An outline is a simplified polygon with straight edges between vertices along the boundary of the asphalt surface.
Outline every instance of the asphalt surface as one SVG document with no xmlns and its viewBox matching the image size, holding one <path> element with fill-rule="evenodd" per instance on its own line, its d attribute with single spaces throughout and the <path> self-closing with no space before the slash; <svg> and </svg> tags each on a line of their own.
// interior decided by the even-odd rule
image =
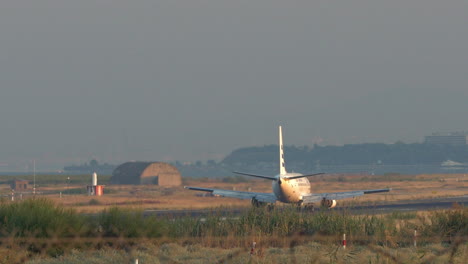
<svg viewBox="0 0 468 264">
<path fill-rule="evenodd" d="M 431 199 L 410 201 L 400 201 L 392 203 L 382 204 L 377 204 L 357 206 L 347 207 L 338 207 L 331 209 L 315 208 L 313 213 L 322 210 L 327 210 L 346 211 L 355 214 L 375 214 L 410 211 L 425 211 L 432 210 L 447 209 L 461 206 L 466 207 L 468 206 L 468 195 L 456 197 Z M 238 215 L 249 210 L 249 208 L 215 208 L 211 209 L 176 210 L 146 210 L 144 213 L 145 216 L 154 216 L 174 218 L 187 217 L 204 217 L 210 215 L 233 216 Z"/>
</svg>

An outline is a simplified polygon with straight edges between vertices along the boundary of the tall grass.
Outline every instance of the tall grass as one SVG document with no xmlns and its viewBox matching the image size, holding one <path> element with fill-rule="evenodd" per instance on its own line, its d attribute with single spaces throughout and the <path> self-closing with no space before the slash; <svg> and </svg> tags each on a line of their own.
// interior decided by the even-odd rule
<svg viewBox="0 0 468 264">
<path fill-rule="evenodd" d="M 31 236 L 36 237 L 66 237 L 75 236 L 94 237 L 98 236 L 107 237 L 148 238 L 167 237 L 171 238 L 212 236 L 217 237 L 238 236 L 283 236 L 304 235 L 339 236 L 344 233 L 353 236 L 365 236 L 380 239 L 386 236 L 406 235 L 416 229 L 420 230 L 420 236 L 434 237 L 464 235 L 468 235 L 468 209 L 458 209 L 430 212 L 424 217 L 418 217 L 413 213 L 394 213 L 386 215 L 353 215 L 345 211 L 322 210 L 314 214 L 299 212 L 294 208 L 286 207 L 270 211 L 259 208 L 253 208 L 239 215 L 224 215 L 216 210 L 202 219 L 189 216 L 175 218 L 167 217 L 145 216 L 142 210 L 125 209 L 114 207 L 107 209 L 96 215 L 86 216 L 42 198 L 33 198 L 13 203 L 6 201 L 0 202 L 0 235 L 4 236 L 23 237 Z"/>
<path fill-rule="evenodd" d="M 74 210 L 55 205 L 52 201 L 40 198 L 35 198 L 31 199 L 27 199 L 17 203 L 12 203 L 2 202 L 0 205 L 0 236 L 27 237 L 27 236 L 38 237 L 48 237 L 55 236 L 66 237 L 83 235 L 87 232 L 88 227 L 84 216 L 77 214 Z"/>
<path fill-rule="evenodd" d="M 346 233 L 351 245 L 374 245 L 395 248 L 412 246 L 414 230 L 418 230 L 418 239 L 421 246 L 436 243 L 454 242 L 459 243 L 468 236 L 468 209 L 461 208 L 442 211 L 429 212 L 421 216 L 414 213 L 395 213 L 384 215 L 353 215 L 346 211 L 323 210 L 313 214 L 300 212 L 293 208 L 286 207 L 271 211 L 254 208 L 238 215 L 225 215 L 216 210 L 203 218 L 187 216 L 178 218 L 168 217 L 145 216 L 143 211 L 115 207 L 107 209 L 96 215 L 83 215 L 65 207 L 56 205 L 50 200 L 37 198 L 14 202 L 0 202 L 0 243 L 6 243 L 11 248 L 16 248 L 10 243 L 15 243 L 18 248 L 29 252 L 57 256 L 65 254 L 74 248 L 98 249 L 104 246 L 114 248 L 128 248 L 142 241 L 148 241 L 152 243 L 179 242 L 189 245 L 201 244 L 205 246 L 227 248 L 246 247 L 253 241 L 262 241 L 264 245 L 275 247 L 294 247 L 315 241 L 338 245 L 342 234 Z"/>
<path fill-rule="evenodd" d="M 468 235 L 468 209 L 455 209 L 453 210 L 437 211 L 431 214 L 425 226 L 424 231 L 429 235 L 435 235 L 443 237 L 464 236 Z"/>
<path fill-rule="evenodd" d="M 167 232 L 168 227 L 167 222 L 160 221 L 154 217 L 144 217 L 143 211 L 139 210 L 122 209 L 117 207 L 113 207 L 102 212 L 98 217 L 96 224 L 101 235 L 107 237 L 125 237 L 130 238 L 147 237 L 151 238 L 160 237 Z"/>
</svg>

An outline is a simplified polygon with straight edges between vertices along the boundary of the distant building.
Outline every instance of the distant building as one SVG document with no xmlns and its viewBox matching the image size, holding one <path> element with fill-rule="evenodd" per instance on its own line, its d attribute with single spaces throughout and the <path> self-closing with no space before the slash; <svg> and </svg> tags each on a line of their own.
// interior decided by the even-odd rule
<svg viewBox="0 0 468 264">
<path fill-rule="evenodd" d="M 427 144 L 443 145 L 458 146 L 464 146 L 468 144 L 468 133 L 466 132 L 457 132 L 459 133 L 439 134 L 435 133 L 430 136 L 425 136 L 425 141 L 423 141 Z"/>
<path fill-rule="evenodd" d="M 11 188 L 16 191 L 26 191 L 28 188 L 28 184 L 30 183 L 26 180 L 14 180 L 11 184 Z"/>
<path fill-rule="evenodd" d="M 113 172 L 110 181 L 113 184 L 152 184 L 169 187 L 174 186 L 179 186 L 182 184 L 181 175 L 177 168 L 168 163 L 158 162 L 127 162 L 117 167 Z"/>
</svg>

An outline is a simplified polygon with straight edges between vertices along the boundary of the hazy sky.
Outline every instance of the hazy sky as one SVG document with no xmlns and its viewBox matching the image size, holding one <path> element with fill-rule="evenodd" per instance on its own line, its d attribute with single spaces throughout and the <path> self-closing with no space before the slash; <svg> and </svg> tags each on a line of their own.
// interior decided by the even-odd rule
<svg viewBox="0 0 468 264">
<path fill-rule="evenodd" d="M 39 170 L 86 162 L 93 158 L 103 162 L 117 163 L 129 160 L 197 160 L 220 159 L 236 148 L 277 143 L 277 125 L 283 124 L 286 145 L 338 144 L 372 142 L 421 142 L 424 135 L 436 132 L 468 130 L 468 0 L 410 0 L 377 1 L 353 0 L 321 0 L 295 1 L 273 0 L 169 0 L 165 1 L 91 0 L 70 1 L 58 0 L 8 0 L 0 2 L 0 170 L 24 168 L 36 158 Z"/>
</svg>

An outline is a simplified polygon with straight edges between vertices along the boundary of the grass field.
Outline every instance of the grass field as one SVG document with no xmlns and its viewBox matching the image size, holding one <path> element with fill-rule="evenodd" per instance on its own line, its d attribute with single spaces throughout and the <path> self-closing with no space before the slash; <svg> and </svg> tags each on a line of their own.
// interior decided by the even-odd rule
<svg viewBox="0 0 468 264">
<path fill-rule="evenodd" d="M 190 217 L 173 218 L 143 217 L 142 211 L 113 207 L 93 216 L 87 216 L 43 198 L 37 198 L 14 202 L 1 202 L 0 207 L 0 263 L 131 263 L 137 258 L 142 263 L 366 263 L 468 263 L 468 209 L 456 208 L 450 210 L 414 213 L 397 212 L 384 215 L 356 215 L 331 210 L 312 214 L 304 214 L 294 209 L 269 211 L 262 209 L 252 209 L 239 215 L 223 217 L 215 210 L 203 220 Z M 347 249 L 340 246 L 343 233 L 347 234 Z M 418 233 L 416 238 L 412 235 L 415 229 Z"/>
<path fill-rule="evenodd" d="M 114 185 L 107 184 L 109 176 L 100 176 L 100 183 L 105 184 L 104 196 L 99 197 L 86 195 L 86 187 L 90 179 L 90 175 L 69 176 L 71 181 L 67 182 L 67 176 L 60 175 L 56 176 L 36 176 L 38 196 L 50 199 L 59 204 L 76 209 L 81 212 L 97 212 L 112 206 L 118 206 L 130 208 L 151 209 L 190 209 L 207 208 L 221 206 L 244 207 L 250 206 L 250 201 L 218 197 L 204 197 L 202 192 L 185 190 L 182 186 L 174 188 L 164 188 L 156 186 Z M 376 189 L 389 187 L 393 189 L 390 193 L 386 193 L 367 195 L 353 199 L 339 201 L 338 206 L 343 205 L 355 204 L 384 203 L 442 197 L 452 197 L 468 194 L 468 176 L 464 175 L 449 174 L 445 175 L 400 175 L 378 176 L 340 175 L 327 175 L 310 179 L 313 192 L 328 192 L 367 189 Z M 271 182 L 266 180 L 248 179 L 244 182 L 236 183 L 226 183 L 221 180 L 205 179 L 184 179 L 184 185 L 245 191 L 271 192 Z M 12 179 L 4 176 L 0 180 L 0 194 L 7 199 L 11 194 L 11 188 L 7 183 Z M 15 193 L 15 199 L 30 196 L 32 191 L 31 189 L 23 194 Z"/>
<path fill-rule="evenodd" d="M 36 198 L 32 199 L 28 193 L 23 193 L 23 200 L 17 192 L 13 203 L 8 195 L 3 197 L 0 206 L 0 263 L 134 263 L 136 258 L 141 263 L 468 263 L 468 209 L 458 208 L 442 211 L 403 213 L 399 212 L 383 215 L 374 214 L 354 216 L 345 212 L 339 213 L 334 211 L 312 214 L 302 214 L 294 210 L 286 210 L 269 212 L 262 210 L 250 210 L 240 215 L 225 218 L 215 212 L 219 206 L 250 206 L 249 201 L 214 197 L 201 197 L 198 192 L 185 190 L 181 187 L 167 189 L 155 186 L 117 186 L 107 185 L 103 197 L 90 197 L 85 194 L 85 186 L 89 177 L 82 183 L 79 178 L 68 184 L 52 176 L 49 181 L 39 180 Z M 390 187 L 394 189 L 391 193 L 371 195 L 344 201 L 344 204 L 379 203 L 465 195 L 468 185 L 466 175 L 374 176 L 330 175 L 311 179 L 313 192 L 339 191 Z M 141 216 L 144 209 L 214 208 L 212 214 L 203 221 L 189 217 L 174 219 Z M 185 180 L 184 185 L 269 192 L 272 182 L 257 180 L 235 183 L 226 183 L 221 180 Z M 6 179 L 0 179 L 0 194 L 5 195 L 12 194 Z M 340 245 L 343 233 L 347 233 L 348 247 L 344 250 Z M 418 232 L 416 248 L 413 244 L 414 229 Z M 81 212 L 94 212 L 95 216 L 86 216 Z M 257 245 L 251 255 L 253 240 Z"/>
<path fill-rule="evenodd" d="M 317 242 L 310 242 L 292 247 L 280 247 L 258 248 L 250 255 L 251 249 L 247 247 L 223 248 L 204 247 L 197 244 L 183 245 L 176 243 L 168 243 L 159 246 L 149 242 L 140 244 L 138 248 L 127 250 L 118 250 L 108 247 L 98 250 L 85 252 L 78 250 L 74 250 L 65 256 L 54 258 L 38 258 L 25 263 L 47 264 L 64 263 L 74 264 L 89 263 L 135 263 L 136 258 L 142 264 L 177 263 L 195 263 L 199 264 L 212 263 L 234 263 L 238 264 L 253 263 L 272 264 L 279 263 L 359 263 L 377 264 L 396 263 L 424 263 L 445 264 L 449 263 L 458 264 L 468 263 L 468 247 L 464 245 L 456 246 L 456 252 L 452 254 L 454 247 L 447 245 L 435 244 L 414 248 L 405 247 L 393 248 L 381 246 L 357 246 L 349 247 L 345 250 L 336 245 Z"/>
</svg>

